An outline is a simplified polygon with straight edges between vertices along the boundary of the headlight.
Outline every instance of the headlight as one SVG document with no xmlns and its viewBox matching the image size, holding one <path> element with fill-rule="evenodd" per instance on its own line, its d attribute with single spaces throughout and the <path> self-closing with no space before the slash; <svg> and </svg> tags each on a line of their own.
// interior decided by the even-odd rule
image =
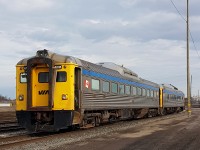
<svg viewBox="0 0 200 150">
<path fill-rule="evenodd" d="M 67 100 L 68 98 L 69 97 L 65 94 L 62 94 L 62 100 Z"/>
<path fill-rule="evenodd" d="M 24 100 L 24 95 L 19 95 L 19 100 L 22 101 Z"/>
</svg>

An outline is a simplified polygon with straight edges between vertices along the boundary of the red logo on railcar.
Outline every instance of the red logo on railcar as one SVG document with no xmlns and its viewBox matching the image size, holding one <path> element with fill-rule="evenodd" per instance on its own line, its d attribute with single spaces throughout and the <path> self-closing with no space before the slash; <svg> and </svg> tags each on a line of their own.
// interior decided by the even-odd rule
<svg viewBox="0 0 200 150">
<path fill-rule="evenodd" d="M 89 88 L 89 86 L 90 84 L 88 80 L 85 80 L 85 87 L 88 88 Z"/>
</svg>

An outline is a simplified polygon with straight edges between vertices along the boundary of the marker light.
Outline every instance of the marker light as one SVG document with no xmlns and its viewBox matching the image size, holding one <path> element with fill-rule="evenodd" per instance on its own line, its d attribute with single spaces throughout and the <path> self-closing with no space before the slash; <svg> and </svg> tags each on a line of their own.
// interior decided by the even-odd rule
<svg viewBox="0 0 200 150">
<path fill-rule="evenodd" d="M 62 69 L 62 66 L 60 65 L 55 65 L 54 68 L 57 69 Z"/>
<path fill-rule="evenodd" d="M 62 100 L 67 100 L 68 98 L 69 97 L 65 94 L 62 94 Z"/>
<path fill-rule="evenodd" d="M 19 100 L 22 101 L 24 100 L 24 95 L 19 95 Z"/>
</svg>

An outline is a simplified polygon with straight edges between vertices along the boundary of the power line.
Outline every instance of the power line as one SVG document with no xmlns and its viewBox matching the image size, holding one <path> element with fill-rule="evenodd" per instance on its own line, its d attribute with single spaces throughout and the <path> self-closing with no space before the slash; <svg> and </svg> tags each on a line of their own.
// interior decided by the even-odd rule
<svg viewBox="0 0 200 150">
<path fill-rule="evenodd" d="M 187 21 L 184 17 L 180 12 L 173 1 L 171 0 L 170 0 L 172 4 L 182 19 L 187 23 Z M 197 49 L 196 45 L 194 41 L 194 39 L 190 30 L 189 29 L 190 36 L 194 46 L 194 48 L 196 51 L 199 58 L 200 58 L 200 56 Z"/>
<path fill-rule="evenodd" d="M 189 29 L 191 39 L 193 43 L 195 49 L 199 58 L 200 58 L 200 56 L 197 49 L 192 35 Z"/>
<path fill-rule="evenodd" d="M 187 21 L 177 8 L 173 1 L 171 0 L 170 0 L 176 10 L 184 21 L 187 22 Z"/>
</svg>

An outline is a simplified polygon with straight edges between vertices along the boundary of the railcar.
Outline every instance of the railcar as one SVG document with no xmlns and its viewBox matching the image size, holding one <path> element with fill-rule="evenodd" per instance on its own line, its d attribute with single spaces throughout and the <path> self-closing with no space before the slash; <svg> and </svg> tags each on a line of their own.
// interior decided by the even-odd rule
<svg viewBox="0 0 200 150">
<path fill-rule="evenodd" d="M 16 66 L 16 114 L 19 124 L 23 127 L 32 132 L 37 131 L 57 131 L 64 128 L 74 127 L 97 126 L 104 122 L 108 122 L 125 119 L 136 118 L 141 118 L 147 116 L 155 116 L 182 110 L 184 107 L 184 94 L 176 88 L 158 84 L 141 78 L 134 72 L 124 67 L 109 62 L 96 64 L 73 57 L 60 55 L 44 50 L 38 50 L 35 56 L 20 60 Z"/>
<path fill-rule="evenodd" d="M 162 84 L 161 87 L 163 95 L 163 101 L 162 99 L 163 105 L 165 108 L 162 113 L 166 114 L 167 113 L 171 113 L 175 111 L 180 111 L 184 110 L 185 105 L 184 102 L 184 94 L 183 92 L 178 90 L 178 88 L 170 84 Z"/>
</svg>

